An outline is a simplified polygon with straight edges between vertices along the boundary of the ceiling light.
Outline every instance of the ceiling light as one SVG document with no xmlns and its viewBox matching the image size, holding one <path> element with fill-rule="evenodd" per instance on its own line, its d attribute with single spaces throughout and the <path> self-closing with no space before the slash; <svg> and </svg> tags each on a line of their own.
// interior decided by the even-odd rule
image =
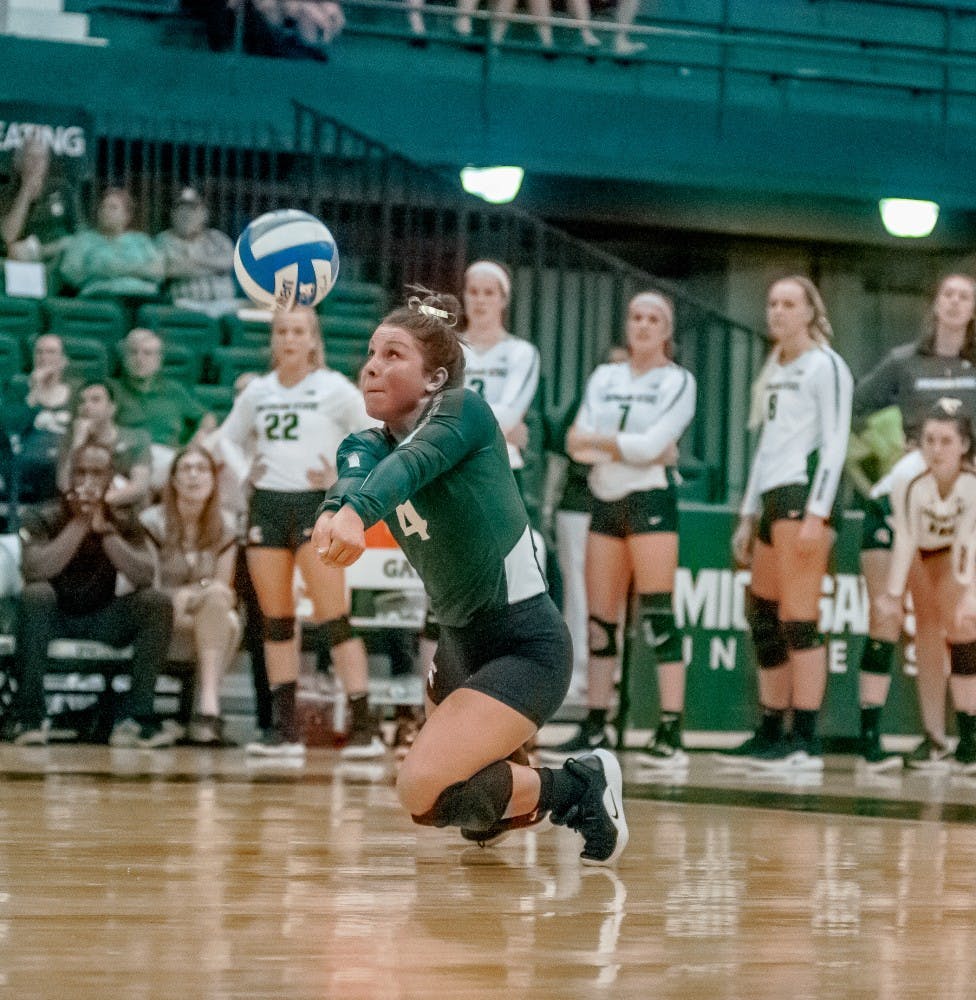
<svg viewBox="0 0 976 1000">
<path fill-rule="evenodd" d="M 524 176 L 524 168 L 513 166 L 501 166 L 482 168 L 467 166 L 460 171 L 461 184 L 466 192 L 475 195 L 492 204 L 504 204 L 512 201 L 518 193 Z"/>
<path fill-rule="evenodd" d="M 896 198 L 880 199 L 879 207 L 883 223 L 888 233 L 896 237 L 919 238 L 928 236 L 935 227 L 939 214 L 939 205 L 931 201 Z"/>
</svg>

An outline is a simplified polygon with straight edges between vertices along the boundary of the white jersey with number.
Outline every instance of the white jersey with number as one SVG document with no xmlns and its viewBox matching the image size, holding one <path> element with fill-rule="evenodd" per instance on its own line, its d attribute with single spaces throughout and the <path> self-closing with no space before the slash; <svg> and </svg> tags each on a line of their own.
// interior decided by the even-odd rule
<svg viewBox="0 0 976 1000">
<path fill-rule="evenodd" d="M 505 434 L 521 422 L 532 403 L 538 388 L 540 373 L 540 356 L 537 348 L 526 340 L 509 335 L 482 352 L 466 344 L 462 345 L 465 358 L 465 387 L 479 393 L 489 406 Z M 510 463 L 513 469 L 522 468 L 524 464 L 521 453 L 513 444 L 507 443 Z"/>
<path fill-rule="evenodd" d="M 259 489 L 293 492 L 311 489 L 307 476 L 308 471 L 322 468 L 323 458 L 334 467 L 338 446 L 346 436 L 378 425 L 368 416 L 360 390 L 341 373 L 328 369 L 318 369 L 293 386 L 283 386 L 274 371 L 253 380 L 235 401 L 232 410 L 219 429 L 217 437 L 219 443 L 228 442 L 239 449 L 245 449 L 252 440 L 257 464 L 261 470 L 253 485 Z"/>
<path fill-rule="evenodd" d="M 888 580 L 888 591 L 897 597 L 904 592 L 910 568 L 916 552 L 934 552 L 951 547 L 953 573 L 960 584 L 972 583 L 974 576 L 974 554 L 976 550 L 976 472 L 966 468 L 960 473 L 947 496 L 941 497 L 935 477 L 927 469 L 917 476 L 895 480 L 890 496 L 894 529 L 894 536 Z"/>
<path fill-rule="evenodd" d="M 671 444 L 677 442 L 694 417 L 696 406 L 696 382 L 690 372 L 673 362 L 642 373 L 634 373 L 629 362 L 600 365 L 589 378 L 575 425 L 582 432 L 614 436 L 623 460 L 601 460 L 594 464 L 589 475 L 590 489 L 597 498 L 604 501 L 618 500 L 633 492 L 667 487 L 666 466 L 654 461 Z"/>
<path fill-rule="evenodd" d="M 762 398 L 762 428 L 740 511 L 745 517 L 759 513 L 761 495 L 778 487 L 795 484 L 810 484 L 806 513 L 827 518 L 834 503 L 846 455 L 850 430 L 853 380 L 847 365 L 839 355 L 826 345 L 816 345 L 786 364 L 774 363 L 769 371 Z M 811 475 L 810 466 L 815 460 L 815 468 Z"/>
</svg>

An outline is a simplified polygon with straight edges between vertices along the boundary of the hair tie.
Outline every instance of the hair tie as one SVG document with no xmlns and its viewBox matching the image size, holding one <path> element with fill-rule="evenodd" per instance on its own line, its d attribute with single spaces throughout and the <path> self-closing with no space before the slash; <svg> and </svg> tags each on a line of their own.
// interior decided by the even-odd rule
<svg viewBox="0 0 976 1000">
<path fill-rule="evenodd" d="M 425 316 L 442 320 L 448 327 L 452 327 L 456 326 L 458 319 L 457 315 L 443 309 L 430 305 L 424 301 L 418 296 L 410 296 L 407 301 L 407 306 Z"/>
</svg>

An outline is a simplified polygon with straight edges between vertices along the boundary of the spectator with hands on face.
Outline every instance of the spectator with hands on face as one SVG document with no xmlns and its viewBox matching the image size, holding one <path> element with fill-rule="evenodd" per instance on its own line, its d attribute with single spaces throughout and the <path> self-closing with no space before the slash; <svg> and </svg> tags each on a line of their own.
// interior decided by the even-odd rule
<svg viewBox="0 0 976 1000">
<path fill-rule="evenodd" d="M 111 451 L 105 445 L 89 443 L 76 450 L 70 457 L 69 488 L 58 504 L 28 512 L 22 526 L 24 589 L 21 596 L 17 637 L 18 689 L 8 737 L 21 744 L 46 744 L 48 731 L 44 690 L 48 645 L 55 638 L 97 640 L 117 648 L 133 645 L 128 715 L 114 725 L 110 741 L 113 746 L 150 748 L 171 745 L 174 735 L 162 727 L 154 711 L 155 683 L 169 647 L 172 625 L 171 599 L 153 588 L 156 567 L 139 524 L 109 507 L 105 498 L 114 474 Z"/>
</svg>

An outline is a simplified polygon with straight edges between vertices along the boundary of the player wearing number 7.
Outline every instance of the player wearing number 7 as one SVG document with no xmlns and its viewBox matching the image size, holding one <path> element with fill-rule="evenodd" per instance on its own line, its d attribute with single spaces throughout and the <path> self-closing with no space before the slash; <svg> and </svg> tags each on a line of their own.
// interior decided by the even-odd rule
<svg viewBox="0 0 976 1000">
<path fill-rule="evenodd" d="M 600 865 L 614 863 L 628 842 L 619 764 L 606 750 L 583 754 L 558 769 L 532 768 L 509 760 L 563 702 L 571 674 L 570 640 L 561 616 L 549 596 L 536 557 L 526 514 L 512 473 L 502 432 L 486 401 L 464 386 L 464 355 L 455 329 L 458 304 L 451 296 L 427 296 L 389 314 L 373 334 L 361 380 L 368 413 L 385 426 L 348 437 L 338 451 L 339 478 L 323 503 L 312 541 L 326 565 L 348 566 L 365 551 L 364 530 L 384 519 L 424 583 L 442 632 L 427 686 L 428 718 L 398 772 L 397 791 L 401 802 L 419 824 L 457 827 L 466 839 L 485 844 L 546 817 L 579 831 L 584 837 L 583 863 Z"/>
<path fill-rule="evenodd" d="M 829 346 L 832 331 L 820 293 L 808 278 L 793 276 L 776 281 L 769 289 L 766 308 L 767 327 L 774 346 L 754 386 L 750 426 L 761 430 L 732 544 L 738 563 L 752 567 L 747 613 L 758 663 L 762 719 L 756 734 L 729 755 L 751 767 L 779 771 L 820 771 L 824 766 L 815 727 L 827 682 L 826 651 L 818 623 L 822 581 L 834 537 L 831 515 L 847 451 L 853 391 L 852 375 L 842 358 Z M 786 733 L 783 718 L 792 709 L 792 732 Z"/>
</svg>

